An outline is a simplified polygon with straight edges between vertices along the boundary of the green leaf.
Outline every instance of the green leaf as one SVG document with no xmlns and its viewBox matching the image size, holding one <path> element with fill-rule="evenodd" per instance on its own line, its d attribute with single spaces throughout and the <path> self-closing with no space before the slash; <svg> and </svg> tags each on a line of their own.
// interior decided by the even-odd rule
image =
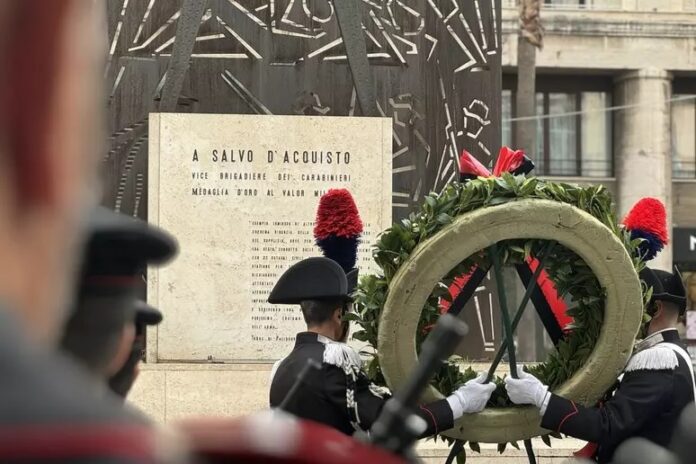
<svg viewBox="0 0 696 464">
<path fill-rule="evenodd" d="M 504 172 L 503 174 L 502 172 L 502 177 L 507 185 L 514 191 L 517 193 L 519 191 L 517 179 L 512 174 L 508 172 Z"/>
<path fill-rule="evenodd" d="M 532 177 L 525 180 L 522 184 L 519 191 L 519 196 L 526 197 L 532 194 L 535 190 L 538 182 L 536 178 Z"/>
<path fill-rule="evenodd" d="M 466 452 L 465 450 L 461 450 L 463 451 L 456 456 L 456 460 L 457 464 L 465 464 L 467 459 Z"/>
<path fill-rule="evenodd" d="M 502 454 L 506 450 L 507 444 L 508 443 L 501 443 L 500 445 L 499 443 L 497 448 L 499 453 Z"/>
<path fill-rule="evenodd" d="M 503 191 L 507 191 L 511 190 L 510 186 L 508 184 L 502 177 L 499 177 L 494 179 L 495 185 L 494 183 L 493 188 L 500 187 Z"/>
<path fill-rule="evenodd" d="M 487 204 L 490 206 L 494 206 L 507 203 L 515 199 L 511 197 L 493 197 Z"/>
<path fill-rule="evenodd" d="M 446 213 L 442 213 L 437 216 L 437 217 L 436 221 L 440 224 L 446 225 L 452 222 L 452 217 Z"/>
<path fill-rule="evenodd" d="M 542 435 L 541 438 L 544 444 L 545 444 L 549 447 L 552 447 L 551 442 L 550 436 L 548 435 Z"/>
<path fill-rule="evenodd" d="M 473 451 L 477 453 L 481 453 L 481 451 L 479 443 L 475 442 L 469 442 L 469 446 L 471 449 Z"/>
<path fill-rule="evenodd" d="M 501 205 L 504 203 L 508 203 L 513 200 L 513 198 L 507 197 L 494 197 L 487 203 L 489 207 L 490 206 Z"/>
</svg>

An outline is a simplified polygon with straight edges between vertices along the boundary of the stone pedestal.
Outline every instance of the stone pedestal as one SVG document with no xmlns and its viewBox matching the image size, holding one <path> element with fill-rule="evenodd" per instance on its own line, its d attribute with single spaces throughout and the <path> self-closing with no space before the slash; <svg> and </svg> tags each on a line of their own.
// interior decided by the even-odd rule
<svg viewBox="0 0 696 464">
<path fill-rule="evenodd" d="M 660 199 L 667 206 L 668 222 L 668 230 L 671 229 L 671 205 L 672 201 L 670 119 L 671 75 L 662 69 L 647 68 L 636 71 L 632 71 L 618 77 L 615 82 L 615 105 L 628 107 L 615 111 L 615 173 L 617 181 L 617 204 L 619 215 L 623 216 L 641 197 L 650 196 Z M 671 246 L 667 246 L 651 263 L 651 266 L 667 270 L 671 270 L 672 260 Z"/>
<path fill-rule="evenodd" d="M 271 366 L 267 364 L 194 364 L 188 363 L 154 364 L 143 364 L 141 374 L 128 398 L 129 404 L 142 411 L 158 423 L 172 425 L 183 419 L 194 417 L 212 416 L 217 417 L 237 417 L 255 413 L 266 409 L 268 404 L 268 392 Z M 539 439 L 533 439 L 537 462 L 548 464 L 560 464 L 565 462 L 586 443 L 573 439 L 567 438 L 562 440 L 552 439 L 553 448 L 549 448 Z M 528 462 L 524 450 L 516 450 L 510 445 L 502 456 L 497 452 L 497 445 L 481 443 L 481 454 L 467 450 L 467 461 L 476 464 L 523 464 Z M 426 439 L 419 442 L 416 449 L 417 455 L 427 464 L 442 464 L 450 452 L 448 446 L 441 439 L 436 442 Z M 474 364 L 473 368 L 479 372 L 489 369 L 489 364 Z M 501 365 L 497 372 L 501 376 L 509 373 L 507 365 Z"/>
</svg>

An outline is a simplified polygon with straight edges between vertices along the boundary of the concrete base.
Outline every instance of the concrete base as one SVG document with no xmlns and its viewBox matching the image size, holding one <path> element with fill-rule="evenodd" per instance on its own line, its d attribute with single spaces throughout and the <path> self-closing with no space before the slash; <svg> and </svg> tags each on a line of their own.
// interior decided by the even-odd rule
<svg viewBox="0 0 696 464">
<path fill-rule="evenodd" d="M 573 439 L 553 440 L 551 449 L 539 439 L 534 439 L 533 443 L 537 464 L 556 464 L 567 463 L 572 457 L 572 453 L 583 447 L 586 443 Z M 509 445 L 503 454 L 498 453 L 496 445 L 481 444 L 481 453 L 476 453 L 467 448 L 467 461 L 479 464 L 528 464 L 528 458 L 520 441 L 520 451 Z M 448 456 L 449 449 L 443 443 L 422 440 L 417 447 L 418 455 L 422 458 L 424 463 L 431 464 L 442 464 Z"/>
<path fill-rule="evenodd" d="M 142 366 L 140 375 L 129 397 L 130 401 L 156 421 L 164 423 L 192 416 L 241 416 L 268 408 L 270 364 L 146 364 Z"/>
<path fill-rule="evenodd" d="M 139 377 L 128 400 L 157 422 L 163 423 L 194 416 L 242 416 L 266 409 L 268 405 L 268 392 L 271 364 L 144 364 Z M 581 448 L 585 444 L 574 439 L 552 440 L 553 448 L 549 448 L 540 440 L 533 441 L 539 464 L 554 464 L 563 462 L 572 456 L 572 452 Z M 481 444 L 481 455 L 468 450 L 468 462 L 479 463 L 527 463 L 526 454 L 509 446 L 502 456 L 497 451 L 497 445 Z M 447 457 L 449 450 L 443 441 L 423 440 L 418 445 L 418 454 L 423 457 L 425 463 L 441 464 Z M 480 371 L 485 366 L 474 366 Z"/>
</svg>

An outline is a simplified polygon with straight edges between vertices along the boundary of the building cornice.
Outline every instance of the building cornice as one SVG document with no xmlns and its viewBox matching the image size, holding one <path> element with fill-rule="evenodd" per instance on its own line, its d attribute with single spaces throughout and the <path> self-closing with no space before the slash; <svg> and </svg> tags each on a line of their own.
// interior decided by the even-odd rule
<svg viewBox="0 0 696 464">
<path fill-rule="evenodd" d="M 689 14 L 677 15 L 665 15 L 629 12 L 604 12 L 600 11 L 586 12 L 544 12 L 542 23 L 547 35 L 586 36 L 646 37 L 653 38 L 691 38 L 696 37 L 696 20 L 686 21 L 684 16 L 694 16 Z M 505 9 L 502 20 L 503 24 L 503 33 L 508 34 L 516 33 L 519 27 L 516 10 Z"/>
</svg>

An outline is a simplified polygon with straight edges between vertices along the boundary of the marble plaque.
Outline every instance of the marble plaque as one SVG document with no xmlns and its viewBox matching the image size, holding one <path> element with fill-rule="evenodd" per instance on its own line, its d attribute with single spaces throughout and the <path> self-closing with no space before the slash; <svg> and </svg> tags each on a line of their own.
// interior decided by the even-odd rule
<svg viewBox="0 0 696 464">
<path fill-rule="evenodd" d="M 686 338 L 689 340 L 696 340 L 696 311 L 692 311 L 688 310 L 690 311 L 686 311 Z"/>
<path fill-rule="evenodd" d="M 353 193 L 365 227 L 358 263 L 363 273 L 371 270 L 370 247 L 378 233 L 391 225 L 391 119 L 384 118 L 179 114 L 150 114 L 149 181 L 149 220 L 175 235 L 182 250 L 175 261 L 161 269 L 151 269 L 148 276 L 148 300 L 164 312 L 164 321 L 149 338 L 148 357 L 163 361 L 268 361 L 281 358 L 291 350 L 295 333 L 305 327 L 298 307 L 269 305 L 265 300 L 279 275 L 293 263 L 303 258 L 321 254 L 313 240 L 314 219 L 320 196 L 330 188 L 347 188 Z"/>
</svg>

